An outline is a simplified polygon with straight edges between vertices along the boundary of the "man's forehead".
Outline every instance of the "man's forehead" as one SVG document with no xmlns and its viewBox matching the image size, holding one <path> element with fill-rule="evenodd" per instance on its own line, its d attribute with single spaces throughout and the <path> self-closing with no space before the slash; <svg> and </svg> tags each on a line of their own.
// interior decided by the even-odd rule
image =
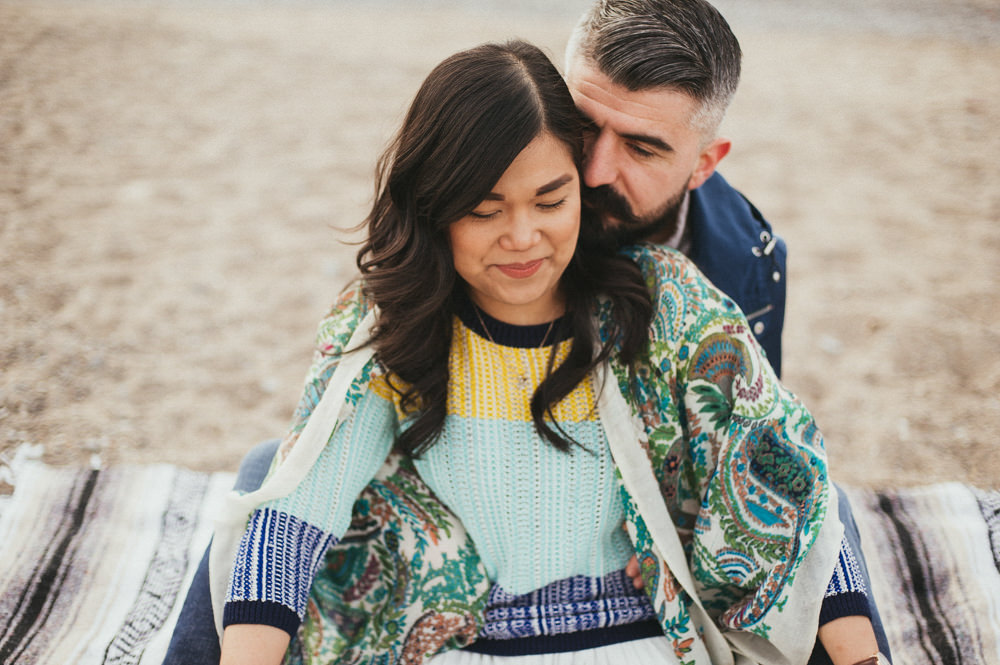
<svg viewBox="0 0 1000 665">
<path fill-rule="evenodd" d="M 591 62 L 577 58 L 568 71 L 567 82 L 578 105 L 588 115 L 600 113 L 611 117 L 605 119 L 620 123 L 637 125 L 651 123 L 675 128 L 681 125 L 688 125 L 697 108 L 697 100 L 683 91 L 665 88 L 633 91 L 614 82 Z"/>
</svg>

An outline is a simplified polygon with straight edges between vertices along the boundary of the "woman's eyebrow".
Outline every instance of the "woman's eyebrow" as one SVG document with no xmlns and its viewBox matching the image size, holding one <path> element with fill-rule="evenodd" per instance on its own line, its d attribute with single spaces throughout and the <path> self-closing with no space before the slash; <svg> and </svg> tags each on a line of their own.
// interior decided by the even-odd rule
<svg viewBox="0 0 1000 665">
<path fill-rule="evenodd" d="M 540 187 L 536 191 L 536 196 L 540 196 L 551 192 L 557 190 L 573 180 L 572 174 L 567 173 Z M 504 195 L 494 192 L 490 192 L 484 196 L 484 201 L 505 201 Z"/>
<path fill-rule="evenodd" d="M 558 189 L 573 180 L 572 174 L 567 173 L 540 187 L 536 191 L 536 196 L 540 196 L 549 193 Z"/>
</svg>

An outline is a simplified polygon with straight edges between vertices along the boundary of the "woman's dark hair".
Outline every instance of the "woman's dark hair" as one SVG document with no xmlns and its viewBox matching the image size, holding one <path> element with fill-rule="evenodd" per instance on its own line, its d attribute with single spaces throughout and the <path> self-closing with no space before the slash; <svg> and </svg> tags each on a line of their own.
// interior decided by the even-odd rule
<svg viewBox="0 0 1000 665">
<path fill-rule="evenodd" d="M 560 74 L 540 49 L 519 40 L 503 44 L 487 44 L 450 56 L 429 74 L 413 100 L 399 133 L 377 163 L 375 203 L 366 221 L 368 237 L 356 256 L 367 294 L 380 309 L 380 319 L 372 339 L 379 361 L 406 385 L 392 387 L 400 392 L 402 409 L 415 414 L 414 420 L 396 443 L 405 452 L 417 456 L 437 441 L 445 420 L 452 318 L 463 283 L 454 269 L 447 229 L 481 203 L 519 153 L 536 137 L 546 132 L 566 144 L 578 169 L 582 163 L 582 121 Z M 628 363 L 646 342 L 652 307 L 638 267 L 601 241 L 600 224 L 584 213 L 577 249 L 561 281 L 567 305 L 563 334 L 573 338 L 570 354 L 558 367 L 552 367 L 532 398 L 531 413 L 538 432 L 562 451 L 573 443 L 551 416 L 552 407 L 571 392 L 582 379 L 616 347 Z M 599 346 L 591 317 L 598 294 L 608 297 L 614 314 L 609 338 Z"/>
</svg>

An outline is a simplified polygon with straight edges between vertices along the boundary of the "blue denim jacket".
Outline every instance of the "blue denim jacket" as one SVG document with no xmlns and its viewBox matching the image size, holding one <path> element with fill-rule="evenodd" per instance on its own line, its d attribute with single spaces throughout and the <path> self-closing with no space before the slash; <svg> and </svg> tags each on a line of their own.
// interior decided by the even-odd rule
<svg viewBox="0 0 1000 665">
<path fill-rule="evenodd" d="M 743 311 L 777 375 L 781 375 L 781 340 L 786 300 L 786 268 L 787 248 L 758 210 L 738 191 L 731 187 L 719 173 L 715 173 L 700 187 L 691 192 L 687 224 L 691 231 L 692 248 L 690 258 L 713 284 L 735 301 Z"/>
</svg>

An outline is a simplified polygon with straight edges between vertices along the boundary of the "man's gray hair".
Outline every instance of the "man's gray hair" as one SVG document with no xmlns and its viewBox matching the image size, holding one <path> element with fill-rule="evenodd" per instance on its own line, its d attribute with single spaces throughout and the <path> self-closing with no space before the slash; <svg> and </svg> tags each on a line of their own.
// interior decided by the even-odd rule
<svg viewBox="0 0 1000 665">
<path fill-rule="evenodd" d="M 736 90 L 740 75 L 741 49 L 725 18 L 705 0 L 597 0 L 576 27 L 567 49 L 567 67 L 571 66 L 573 58 L 583 56 L 615 83 L 633 91 L 663 88 L 677 90 L 690 95 L 700 104 L 693 120 L 695 127 L 709 135 L 714 135 Z"/>
</svg>

